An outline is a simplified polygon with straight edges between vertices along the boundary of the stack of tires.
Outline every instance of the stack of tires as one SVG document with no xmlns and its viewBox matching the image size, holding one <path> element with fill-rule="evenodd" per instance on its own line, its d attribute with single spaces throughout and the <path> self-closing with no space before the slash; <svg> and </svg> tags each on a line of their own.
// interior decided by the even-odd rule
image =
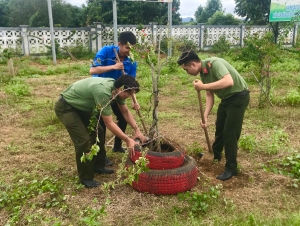
<svg viewBox="0 0 300 226">
<path fill-rule="evenodd" d="M 168 195 L 175 194 L 189 190 L 196 185 L 198 176 L 197 164 L 195 159 L 185 154 L 185 150 L 179 145 L 175 142 L 167 139 L 161 140 L 161 148 L 165 152 L 158 152 L 149 150 L 146 155 L 149 160 L 148 166 L 150 170 L 144 172 L 139 175 L 138 180 L 133 182 L 132 185 L 134 189 L 140 192 L 144 192 L 157 195 Z M 128 167 L 132 166 L 137 159 L 141 156 L 140 150 L 135 150 L 135 156 L 129 158 L 126 162 L 126 166 Z"/>
</svg>

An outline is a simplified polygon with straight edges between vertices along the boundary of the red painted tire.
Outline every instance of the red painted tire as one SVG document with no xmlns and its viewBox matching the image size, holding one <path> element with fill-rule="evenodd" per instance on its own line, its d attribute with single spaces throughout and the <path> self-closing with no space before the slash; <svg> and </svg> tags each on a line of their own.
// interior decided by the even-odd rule
<svg viewBox="0 0 300 226">
<path fill-rule="evenodd" d="M 165 139 L 161 141 L 161 146 L 164 146 L 165 149 L 167 149 L 167 152 L 162 152 L 150 151 L 152 150 L 147 151 L 146 158 L 149 159 L 149 163 L 147 166 L 151 169 L 156 169 L 160 170 L 165 169 L 171 169 L 181 167 L 184 162 L 185 151 L 180 145 L 175 142 L 168 139 Z M 131 161 L 134 162 L 142 156 L 141 151 L 136 149 L 135 151 L 135 155 L 132 157 L 130 157 Z"/>
<path fill-rule="evenodd" d="M 169 195 L 187 191 L 194 187 L 197 183 L 198 171 L 196 167 L 197 163 L 193 158 L 189 156 L 185 156 L 184 164 L 180 167 L 175 169 L 161 170 L 150 170 L 146 172 L 141 173 L 138 178 L 138 181 L 134 181 L 131 186 L 136 190 L 140 192 L 144 192 L 157 195 Z M 126 166 L 129 167 L 133 165 L 132 161 L 128 158 L 126 162 Z"/>
</svg>

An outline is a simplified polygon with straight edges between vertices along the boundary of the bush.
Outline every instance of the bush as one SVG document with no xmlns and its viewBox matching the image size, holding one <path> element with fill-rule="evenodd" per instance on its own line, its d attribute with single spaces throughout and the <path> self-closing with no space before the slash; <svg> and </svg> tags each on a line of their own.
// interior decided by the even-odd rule
<svg viewBox="0 0 300 226">
<path fill-rule="evenodd" d="M 187 37 L 183 37 L 178 40 L 178 45 L 177 50 L 181 52 L 188 51 L 192 49 L 194 50 L 198 47 L 197 46 L 191 39 L 190 41 Z"/>
<path fill-rule="evenodd" d="M 197 49 L 197 45 L 191 40 L 190 40 L 186 37 L 182 37 L 178 39 L 174 39 L 172 42 L 172 45 L 173 51 L 177 51 L 181 52 L 188 51 L 192 49 L 194 50 Z M 161 42 L 160 47 L 162 52 L 167 53 L 168 51 L 168 44 L 169 40 L 167 39 L 162 39 Z"/>
<path fill-rule="evenodd" d="M 230 42 L 226 40 L 226 39 L 225 35 L 221 35 L 219 38 L 219 40 L 215 43 L 213 45 L 211 51 L 215 53 L 224 53 L 229 51 L 230 49 Z"/>
<path fill-rule="evenodd" d="M 20 97 L 25 96 L 30 94 L 30 89 L 28 85 L 22 80 L 18 79 L 12 79 L 5 87 L 5 92 L 9 95 L 13 95 L 15 97 Z"/>
<path fill-rule="evenodd" d="M 70 52 L 75 58 L 80 59 L 86 59 L 88 57 L 92 58 L 94 57 L 94 53 L 89 49 L 89 47 L 84 46 L 82 42 L 76 41 L 76 46 L 70 46 L 69 49 Z"/>
<path fill-rule="evenodd" d="M 253 152 L 255 149 L 257 145 L 256 143 L 256 139 L 254 135 L 251 135 L 247 136 L 242 136 L 239 141 L 239 147 L 240 147 L 245 151 Z"/>
<path fill-rule="evenodd" d="M 161 39 L 160 46 L 160 50 L 165 53 L 169 52 L 168 51 L 168 40 L 167 39 L 163 39 L 162 41 Z"/>
<path fill-rule="evenodd" d="M 288 92 L 286 97 L 284 98 L 286 103 L 293 106 L 298 105 L 300 104 L 300 88 L 297 89 L 299 90 L 291 90 Z"/>
</svg>

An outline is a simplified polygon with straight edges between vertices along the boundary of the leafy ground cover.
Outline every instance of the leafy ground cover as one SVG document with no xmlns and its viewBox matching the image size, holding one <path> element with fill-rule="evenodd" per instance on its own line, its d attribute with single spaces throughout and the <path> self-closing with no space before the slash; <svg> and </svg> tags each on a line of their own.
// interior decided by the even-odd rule
<svg viewBox="0 0 300 226">
<path fill-rule="evenodd" d="M 56 67 L 51 66 L 51 62 L 22 59 L 17 65 L 18 77 L 8 78 L 6 66 L 0 65 L 1 82 L 0 91 L 0 157 L 1 170 L 0 181 L 0 225 L 188 225 L 300 225 L 300 193 L 298 188 L 300 171 L 299 142 L 300 111 L 299 106 L 300 101 L 299 92 L 300 70 L 297 55 L 290 54 L 271 67 L 273 79 L 271 99 L 275 106 L 260 108 L 258 103 L 260 88 L 251 76 L 250 67 L 241 61 L 234 61 L 231 57 L 226 58 L 239 69 L 248 82 L 251 93 L 251 101 L 246 112 L 238 156 L 239 168 L 239 175 L 228 181 L 223 182 L 214 178 L 224 170 L 224 159 L 219 163 L 213 163 L 213 157 L 208 153 L 204 133 L 199 124 L 200 117 L 196 92 L 191 85 L 194 77 L 190 77 L 178 68 L 163 68 L 160 81 L 159 110 L 159 131 L 162 136 L 172 139 L 186 148 L 187 152 L 196 159 L 199 172 L 199 180 L 192 190 L 183 194 L 168 196 L 158 196 L 137 192 L 128 185 L 118 186 L 107 195 L 102 188 L 86 189 L 77 183 L 74 152 L 72 143 L 66 131 L 57 119 L 53 111 L 53 104 L 58 98 L 60 92 L 73 82 L 88 77 L 89 61 L 76 62 L 60 61 Z M 151 81 L 149 69 L 144 65 L 140 64 L 137 78 L 143 88 L 137 97 L 141 105 L 141 113 L 149 128 L 151 124 Z M 107 134 L 107 154 L 114 163 L 115 172 L 124 155 L 111 152 L 112 133 Z M 210 117 L 209 137 L 213 142 L 216 106 Z M 101 182 L 108 182 L 116 179 L 116 174 L 111 175 L 96 175 L 95 179 Z M 197 157 L 199 152 L 205 153 L 202 158 Z M 205 54 L 201 58 L 209 56 Z"/>
</svg>

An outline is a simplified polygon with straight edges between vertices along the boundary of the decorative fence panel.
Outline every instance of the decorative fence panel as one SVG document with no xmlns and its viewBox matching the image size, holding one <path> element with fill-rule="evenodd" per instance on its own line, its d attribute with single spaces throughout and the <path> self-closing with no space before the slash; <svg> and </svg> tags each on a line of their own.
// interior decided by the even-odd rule
<svg viewBox="0 0 300 226">
<path fill-rule="evenodd" d="M 208 49 L 212 47 L 212 45 L 218 41 L 223 34 L 230 43 L 232 47 L 237 46 L 244 46 L 243 39 L 256 33 L 260 35 L 260 37 L 265 33 L 271 30 L 269 26 L 250 26 L 240 25 L 222 26 L 198 24 L 199 25 L 176 25 L 172 27 L 171 34 L 174 39 L 185 39 L 193 41 L 197 45 L 199 49 Z M 33 27 L 29 27 L 25 25 L 21 25 L 20 27 L 0 27 L 0 52 L 7 48 L 20 49 L 24 55 L 37 54 L 44 54 L 50 49 L 51 43 L 50 29 L 45 27 L 39 28 Z M 57 42 L 62 48 L 71 46 L 75 46 L 79 44 L 88 47 L 95 52 L 103 46 L 113 44 L 114 37 L 113 25 L 105 25 L 101 23 L 94 23 L 94 25 L 89 27 L 73 28 L 54 28 L 54 37 Z M 135 34 L 142 32 L 142 35 L 145 35 L 145 41 L 154 41 L 163 40 L 169 37 L 170 30 L 169 26 L 152 24 L 143 26 L 143 31 L 139 30 L 139 26 L 135 25 L 118 25 L 118 32 L 131 31 Z M 298 28 L 296 24 L 295 27 L 289 31 L 284 40 L 284 45 L 292 46 L 295 42 Z M 137 35 L 139 43 L 141 41 L 141 36 Z"/>
<path fill-rule="evenodd" d="M 241 27 L 239 26 L 206 26 L 206 37 L 205 41 L 204 46 L 209 47 L 210 47 L 215 43 L 218 41 L 221 36 L 225 36 L 227 40 L 231 43 L 232 46 L 239 46 L 240 44 Z"/>
</svg>

